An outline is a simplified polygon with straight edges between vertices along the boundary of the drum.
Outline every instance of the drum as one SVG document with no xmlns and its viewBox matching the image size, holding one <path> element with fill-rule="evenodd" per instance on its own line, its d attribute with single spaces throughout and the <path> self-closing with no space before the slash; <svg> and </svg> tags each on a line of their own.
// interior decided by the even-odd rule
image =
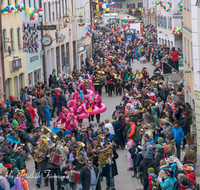
<svg viewBox="0 0 200 190">
<path fill-rule="evenodd" d="M 61 165 L 62 163 L 62 155 L 58 154 L 53 152 L 52 154 L 51 152 L 51 155 L 50 162 L 57 165 Z"/>
<path fill-rule="evenodd" d="M 72 170 L 71 172 L 70 170 L 69 180 L 70 182 L 78 184 L 80 173 L 80 172 Z"/>
</svg>

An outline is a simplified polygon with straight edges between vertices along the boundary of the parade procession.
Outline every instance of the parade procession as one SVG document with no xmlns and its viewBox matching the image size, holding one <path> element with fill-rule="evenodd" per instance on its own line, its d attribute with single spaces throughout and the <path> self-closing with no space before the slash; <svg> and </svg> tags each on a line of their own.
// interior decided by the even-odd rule
<svg viewBox="0 0 200 190">
<path fill-rule="evenodd" d="M 168 1 L 148 0 L 125 0 L 120 2 L 116 0 L 83 0 L 62 1 L 25 0 L 21 1 L 3 0 L 1 6 L 0 27 L 2 31 L 0 37 L 1 41 L 0 98 L 0 190 L 124 190 L 199 190 L 200 161 L 199 120 L 200 85 L 199 60 L 198 34 L 200 6 L 200 0 L 172 0 Z"/>
</svg>

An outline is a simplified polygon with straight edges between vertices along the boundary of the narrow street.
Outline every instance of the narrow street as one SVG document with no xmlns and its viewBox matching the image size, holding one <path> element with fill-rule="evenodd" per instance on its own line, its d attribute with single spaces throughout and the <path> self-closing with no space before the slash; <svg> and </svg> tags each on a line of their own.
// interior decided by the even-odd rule
<svg viewBox="0 0 200 190">
<path fill-rule="evenodd" d="M 126 157 L 127 151 L 118 149 L 117 152 L 119 154 L 119 158 L 117 160 L 118 176 L 115 177 L 115 186 L 117 190 L 121 190 L 125 188 L 125 189 L 130 190 L 142 189 L 142 187 L 138 179 L 132 178 L 132 172 L 128 171 L 127 172 L 128 166 L 128 162 Z M 104 93 L 106 89 L 103 89 L 102 99 L 103 103 L 107 106 L 107 111 L 102 114 L 101 113 L 101 117 L 100 121 L 104 121 L 106 119 L 112 120 L 111 119 L 112 114 L 115 109 L 116 105 L 118 105 L 119 104 L 121 100 L 121 96 L 112 95 L 114 96 L 112 97 L 108 97 L 108 95 Z M 132 62 L 132 69 L 134 73 L 135 73 L 137 69 L 140 70 L 144 67 L 146 67 L 148 71 L 150 76 L 152 75 L 154 68 L 151 64 L 152 63 L 141 64 L 136 60 L 135 59 L 133 64 Z M 35 171 L 34 166 L 34 161 L 31 156 L 31 160 L 27 162 L 26 163 L 28 170 L 28 175 Z M 28 179 L 30 186 L 31 190 L 38 189 L 35 185 L 36 183 L 36 178 L 32 178 Z M 106 190 L 106 180 L 105 177 L 102 183 L 101 181 L 101 184 L 102 190 Z M 44 185 L 44 181 L 43 182 L 42 180 L 41 189 L 45 190 L 49 190 L 50 186 L 46 187 Z M 88 120 L 85 119 L 83 123 L 88 124 Z M 36 174 L 35 172 L 33 176 L 37 176 L 37 172 Z M 52 124 L 55 120 L 51 122 Z"/>
</svg>

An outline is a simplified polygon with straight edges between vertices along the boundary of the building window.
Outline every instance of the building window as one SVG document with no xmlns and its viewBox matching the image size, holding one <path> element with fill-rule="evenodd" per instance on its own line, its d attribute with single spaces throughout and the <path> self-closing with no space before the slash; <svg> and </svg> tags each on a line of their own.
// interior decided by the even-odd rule
<svg viewBox="0 0 200 190">
<path fill-rule="evenodd" d="M 67 15 L 68 11 L 68 7 L 67 0 L 65 0 L 65 8 L 66 10 L 65 12 Z"/>
<path fill-rule="evenodd" d="M 168 17 L 168 29 L 171 30 L 172 28 L 172 22 L 171 17 Z"/>
<path fill-rule="evenodd" d="M 189 0 L 187 0 L 187 9 L 189 12 L 190 9 Z"/>
<path fill-rule="evenodd" d="M 51 4 L 52 10 L 52 19 L 54 22 L 55 18 L 55 10 L 53 9 L 55 9 L 54 5 L 55 7 L 54 3 Z"/>
<path fill-rule="evenodd" d="M 56 0 L 55 4 L 56 2 L 56 20 L 58 20 L 58 4 Z"/>
<path fill-rule="evenodd" d="M 165 27 L 164 26 L 164 18 L 165 17 L 161 16 L 161 28 Z"/>
<path fill-rule="evenodd" d="M 186 0 L 184 0 L 183 6 L 185 10 L 186 8 Z"/>
<path fill-rule="evenodd" d="M 167 24 L 166 17 L 164 17 L 164 28 L 167 29 Z"/>
<path fill-rule="evenodd" d="M 184 58 L 185 64 L 187 62 L 186 49 L 186 37 L 184 37 L 184 52 L 183 56 L 184 54 Z"/>
<path fill-rule="evenodd" d="M 191 41 L 191 65 L 193 71 L 193 46 Z"/>
<path fill-rule="evenodd" d="M 8 5 L 11 5 L 11 0 L 8 0 Z"/>
<path fill-rule="evenodd" d="M 127 5 L 127 9 L 128 8 L 132 9 L 135 8 L 135 3 L 128 3 Z"/>
<path fill-rule="evenodd" d="M 187 56 L 188 60 L 187 58 L 188 62 L 188 66 L 190 67 L 190 49 L 189 45 L 190 47 L 189 39 L 187 39 L 187 50 L 188 58 Z"/>
<path fill-rule="evenodd" d="M 47 9 L 47 3 L 44 3 L 44 13 L 45 17 L 44 15 L 45 19 L 45 22 L 48 22 Z"/>
<path fill-rule="evenodd" d="M 20 28 L 17 28 L 17 35 L 18 45 L 18 49 L 21 49 L 21 45 L 20 36 Z"/>
<path fill-rule="evenodd" d="M 11 46 L 11 50 L 14 50 L 14 42 L 13 29 L 10 29 L 10 36 Z"/>
<path fill-rule="evenodd" d="M 48 2 L 49 10 L 49 21 L 51 21 L 51 4 L 52 3 Z"/>
<path fill-rule="evenodd" d="M 143 7 L 143 2 L 138 2 L 138 8 L 141 7 Z"/>
<path fill-rule="evenodd" d="M 65 11 L 65 9 L 64 0 L 62 0 L 62 15 L 64 15 Z"/>
<path fill-rule="evenodd" d="M 13 1 L 15 2 L 15 5 L 18 5 L 18 0 Z"/>
<path fill-rule="evenodd" d="M 6 51 L 7 50 L 6 45 L 6 29 L 4 29 L 3 32 L 3 43 L 4 51 Z"/>
<path fill-rule="evenodd" d="M 74 7 L 73 2 L 75 1 L 71 0 L 71 9 L 73 14 L 74 12 Z"/>
<path fill-rule="evenodd" d="M 115 8 L 123 9 L 122 8 L 122 4 L 117 3 L 116 5 L 115 3 Z"/>
</svg>

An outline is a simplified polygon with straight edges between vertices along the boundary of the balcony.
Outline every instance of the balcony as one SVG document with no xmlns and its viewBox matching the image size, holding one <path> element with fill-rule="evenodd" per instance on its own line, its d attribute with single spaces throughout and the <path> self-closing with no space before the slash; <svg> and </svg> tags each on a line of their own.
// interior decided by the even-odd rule
<svg viewBox="0 0 200 190">
<path fill-rule="evenodd" d="M 173 19 L 177 18 L 182 19 L 183 17 L 182 11 L 179 9 L 175 9 L 172 11 L 172 15 Z"/>
</svg>

